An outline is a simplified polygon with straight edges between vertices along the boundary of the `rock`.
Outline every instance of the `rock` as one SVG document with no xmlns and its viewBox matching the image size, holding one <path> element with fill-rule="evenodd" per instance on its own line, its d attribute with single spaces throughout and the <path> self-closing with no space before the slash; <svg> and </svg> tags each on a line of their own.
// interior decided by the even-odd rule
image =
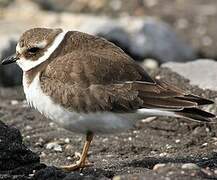
<svg viewBox="0 0 217 180">
<path fill-rule="evenodd" d="M 45 166 L 39 163 L 39 156 L 31 151 L 24 145 L 22 141 L 22 137 L 19 131 L 13 127 L 9 127 L 0 121 L 0 130 L 1 128 L 0 135 L 0 180 L 1 178 L 2 177 L 7 176 L 11 178 L 19 176 L 23 177 L 24 175 L 27 176 L 30 174 L 32 174 L 34 170 L 38 170 L 43 167 Z"/>
<path fill-rule="evenodd" d="M 158 78 L 162 80 L 170 83 L 186 91 L 191 93 L 202 97 L 207 98 L 215 102 L 215 103 L 207 106 L 201 107 L 203 109 L 216 115 L 217 111 L 217 90 L 216 86 L 217 86 L 216 80 L 217 76 L 216 69 L 217 62 L 213 61 L 215 60 L 209 60 L 203 59 L 201 60 L 197 60 L 193 62 L 183 63 L 171 63 L 173 62 L 163 64 L 161 67 L 152 74 L 153 77 Z M 197 128 L 195 127 L 193 132 L 192 130 L 192 136 L 197 137 L 202 137 L 207 136 L 208 133 L 206 132 L 205 128 Z"/>
<path fill-rule="evenodd" d="M 136 60 L 136 57 L 133 56 L 133 54 L 131 54 L 129 50 L 130 44 L 130 40 L 129 35 L 123 28 L 123 27 L 112 25 L 110 26 L 106 25 L 108 26 L 104 26 L 99 29 L 96 35 L 97 35 L 104 38 L 113 43 L 119 47 Z"/>
<path fill-rule="evenodd" d="M 0 86 L 14 86 L 21 85 L 22 79 L 22 72 L 20 68 L 15 64 L 12 64 L 8 66 L 1 66 L 0 64 Z M 0 37 L 1 44 L 0 47 L 0 61 L 5 58 L 14 54 L 15 54 L 16 44 L 17 42 L 15 37 L 11 37 L 7 36 L 9 37 Z"/>
<path fill-rule="evenodd" d="M 126 174 L 114 177 L 113 180 L 148 180 L 183 180 L 201 180 L 204 178 L 202 178 L 197 175 L 193 174 L 194 175 L 190 174 L 189 175 L 183 171 L 181 171 L 177 169 L 172 169 L 172 172 L 171 169 L 168 168 L 170 167 L 166 167 L 165 166 L 165 172 L 161 172 L 159 173 L 151 171 L 148 171 L 144 173 L 130 174 Z"/>
<path fill-rule="evenodd" d="M 192 62 L 184 63 L 180 63 L 170 62 L 162 65 L 162 67 L 168 68 L 172 71 L 180 75 L 189 80 L 191 85 L 197 86 L 202 89 L 207 89 L 215 91 L 217 91 L 217 70 L 216 72 L 217 66 L 217 62 L 213 60 L 205 59 L 199 59 L 199 60 Z"/>
<path fill-rule="evenodd" d="M 89 175 L 84 175 L 78 172 L 66 173 L 59 169 L 55 167 L 47 167 L 43 164 L 40 164 L 39 156 L 31 151 L 24 145 L 22 141 L 22 137 L 19 131 L 15 128 L 9 127 L 0 121 L 0 130 L 1 128 L 0 135 L 0 180 L 7 180 L 11 179 L 18 180 L 28 180 L 32 179 L 43 180 L 58 180 L 81 179 L 86 179 L 90 180 L 92 179 L 96 179 L 96 177 Z"/>
<path fill-rule="evenodd" d="M 78 171 L 74 171 L 74 172 L 67 173 L 55 167 L 51 166 L 52 167 L 46 167 L 46 168 L 36 172 L 33 178 L 35 180 L 35 179 L 40 180 L 70 180 L 74 179 L 81 180 L 107 180 L 111 178 L 107 178 L 104 176 L 100 176 L 96 174 L 95 174 L 93 169 L 89 171 L 83 170 L 87 172 L 86 173 L 82 173 Z"/>
<path fill-rule="evenodd" d="M 60 170 L 56 169 L 58 168 L 52 167 L 48 167 L 46 168 L 41 170 L 35 173 L 34 178 L 34 179 L 41 180 L 53 180 L 51 179 L 59 180 L 64 179 L 66 176 L 66 174 Z"/>
<path fill-rule="evenodd" d="M 41 6 L 40 7 L 46 10 L 54 11 L 59 12 L 67 11 L 71 12 L 75 12 L 79 13 L 81 11 L 97 11 L 104 7 L 107 1 L 105 0 L 96 0 L 88 1 L 72 0 L 74 1 L 65 0 L 61 1 L 61 2 L 57 0 L 35 0 L 33 1 L 37 3 Z"/>
<path fill-rule="evenodd" d="M 164 167 L 166 164 L 156 164 L 153 168 L 154 171 L 160 170 L 159 169 Z"/>
<path fill-rule="evenodd" d="M 187 163 L 182 165 L 182 169 L 195 170 L 201 169 L 200 168 L 197 164 L 191 163 Z"/>
<path fill-rule="evenodd" d="M 81 180 L 90 180 L 101 179 L 96 177 L 95 177 L 91 175 L 84 175 L 81 173 L 77 171 L 72 172 L 70 173 L 66 173 L 61 170 L 56 168 L 57 167 L 48 167 L 46 168 L 41 170 L 35 173 L 33 179 L 42 180 L 70 180 L 74 179 Z"/>
<path fill-rule="evenodd" d="M 71 4 L 69 0 L 68 2 L 66 1 L 60 2 L 56 0 L 55 1 L 51 0 L 34 0 L 34 2 L 36 2 L 42 9 L 46 10 L 50 10 L 58 12 L 64 11 L 63 10 L 70 6 L 70 4 Z"/>
<path fill-rule="evenodd" d="M 196 54 L 192 48 L 187 44 L 179 37 L 178 36 L 169 25 L 163 22 L 151 19 L 144 20 L 144 24 L 141 29 L 138 30 L 132 37 L 130 50 L 132 54 L 136 54 L 138 55 L 138 59 L 142 60 L 146 58 L 151 58 L 156 59 L 160 63 L 168 62 L 169 61 L 184 62 L 196 59 Z"/>
<path fill-rule="evenodd" d="M 62 148 L 61 145 L 58 144 L 58 142 L 51 142 L 46 145 L 46 149 L 52 150 L 50 149 L 52 149 L 57 152 L 62 152 Z"/>
</svg>

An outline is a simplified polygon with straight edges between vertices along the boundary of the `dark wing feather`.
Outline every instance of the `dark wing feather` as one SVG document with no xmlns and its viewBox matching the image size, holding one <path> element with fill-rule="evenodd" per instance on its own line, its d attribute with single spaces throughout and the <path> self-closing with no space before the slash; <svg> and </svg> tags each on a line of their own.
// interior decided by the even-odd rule
<svg viewBox="0 0 217 180">
<path fill-rule="evenodd" d="M 189 94 L 187 95 L 182 96 L 184 97 L 177 97 L 177 99 L 180 99 L 188 101 L 195 102 L 199 105 L 207 105 L 215 103 L 214 102 L 210 100 L 203 98 L 200 97 L 195 95 Z"/>
<path fill-rule="evenodd" d="M 197 108 L 184 108 L 183 110 L 176 112 L 174 112 L 178 115 L 191 119 L 198 121 L 206 122 L 210 122 L 211 120 L 212 119 L 216 117 L 215 115 L 210 113 Z"/>
</svg>

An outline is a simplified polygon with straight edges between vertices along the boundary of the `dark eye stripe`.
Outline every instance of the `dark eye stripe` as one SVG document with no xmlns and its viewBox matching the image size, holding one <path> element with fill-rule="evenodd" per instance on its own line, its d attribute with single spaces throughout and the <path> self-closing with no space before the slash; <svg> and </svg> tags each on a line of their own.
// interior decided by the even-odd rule
<svg viewBox="0 0 217 180">
<path fill-rule="evenodd" d="M 27 50 L 29 53 L 35 53 L 41 49 L 37 47 L 33 47 Z"/>
</svg>

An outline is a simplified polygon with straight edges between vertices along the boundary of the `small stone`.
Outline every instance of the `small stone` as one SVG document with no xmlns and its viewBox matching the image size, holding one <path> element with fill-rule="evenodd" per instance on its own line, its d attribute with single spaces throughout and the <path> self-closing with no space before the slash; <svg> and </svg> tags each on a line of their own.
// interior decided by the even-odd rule
<svg viewBox="0 0 217 180">
<path fill-rule="evenodd" d="M 47 156 L 45 152 L 41 152 L 40 154 L 40 158 L 46 157 Z"/>
<path fill-rule="evenodd" d="M 72 160 L 72 157 L 68 156 L 67 159 L 67 160 L 71 161 L 69 160 Z"/>
<path fill-rule="evenodd" d="M 148 123 L 151 122 L 157 118 L 155 117 L 150 117 L 140 120 L 144 123 Z"/>
<path fill-rule="evenodd" d="M 112 180 L 121 180 L 121 176 L 116 176 L 112 178 L 114 179 Z"/>
<path fill-rule="evenodd" d="M 153 151 L 155 150 L 149 152 L 152 154 L 157 154 L 157 151 Z"/>
<path fill-rule="evenodd" d="M 24 138 L 28 139 L 32 138 L 28 135 Z"/>
<path fill-rule="evenodd" d="M 11 100 L 11 105 L 16 105 L 20 103 L 16 100 Z"/>
<path fill-rule="evenodd" d="M 115 139 L 118 140 L 120 138 L 117 136 L 115 136 Z"/>
<path fill-rule="evenodd" d="M 154 79 L 160 80 L 162 78 L 160 77 L 162 76 L 158 75 L 154 77 L 156 78 Z"/>
<path fill-rule="evenodd" d="M 161 153 L 159 155 L 160 157 L 164 157 L 168 155 L 166 152 Z"/>
<path fill-rule="evenodd" d="M 70 144 L 70 139 L 69 138 L 65 138 L 64 142 L 68 144 L 69 142 Z"/>
<path fill-rule="evenodd" d="M 172 145 L 166 144 L 166 149 L 171 149 L 172 147 Z"/>
<path fill-rule="evenodd" d="M 202 147 L 204 147 L 208 146 L 208 143 L 204 143 L 203 142 Z"/>
<path fill-rule="evenodd" d="M 204 157 L 201 159 L 205 160 L 208 160 L 208 157 Z"/>
<path fill-rule="evenodd" d="M 68 152 L 72 152 L 73 150 L 73 146 L 69 144 L 68 143 L 65 147 L 65 151 Z"/>
<path fill-rule="evenodd" d="M 196 164 L 192 163 L 185 163 L 187 164 L 183 164 L 181 168 L 184 169 L 193 170 L 197 170 L 201 168 Z"/>
<path fill-rule="evenodd" d="M 43 147 L 43 146 L 45 142 L 43 141 L 45 140 L 40 137 L 36 143 L 35 144 L 36 146 Z"/>
<path fill-rule="evenodd" d="M 210 132 L 210 129 L 209 128 L 205 128 L 206 132 Z"/>
<path fill-rule="evenodd" d="M 57 152 L 62 152 L 62 147 L 57 143 L 59 142 L 51 142 L 46 145 L 46 149 L 50 149 L 48 150 L 52 149 Z"/>
<path fill-rule="evenodd" d="M 28 124 L 25 128 L 25 130 L 32 130 L 33 128 L 29 125 Z"/>
<path fill-rule="evenodd" d="M 108 140 L 108 138 L 105 138 L 101 141 L 103 142 L 107 142 Z"/>
<path fill-rule="evenodd" d="M 163 167 L 165 167 L 166 164 L 160 163 L 158 164 L 156 164 L 153 168 L 154 171 L 156 171 Z"/>
<path fill-rule="evenodd" d="M 62 152 L 62 148 L 59 144 L 59 146 L 55 146 L 54 149 L 54 151 L 61 152 Z"/>
<path fill-rule="evenodd" d="M 134 130 L 133 133 L 136 134 L 140 132 L 138 130 Z"/>
<path fill-rule="evenodd" d="M 128 140 L 131 141 L 132 141 L 132 137 L 129 137 Z"/>
<path fill-rule="evenodd" d="M 111 154 L 109 154 L 105 156 L 109 157 L 113 157 L 113 155 Z"/>
<path fill-rule="evenodd" d="M 176 139 L 175 142 L 176 143 L 180 143 L 181 140 L 180 139 Z"/>
</svg>

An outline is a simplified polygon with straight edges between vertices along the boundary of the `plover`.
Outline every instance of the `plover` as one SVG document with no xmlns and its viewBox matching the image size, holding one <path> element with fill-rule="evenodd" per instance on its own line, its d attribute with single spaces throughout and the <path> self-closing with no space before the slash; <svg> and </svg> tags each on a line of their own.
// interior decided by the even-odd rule
<svg viewBox="0 0 217 180">
<path fill-rule="evenodd" d="M 62 127 L 70 131 L 86 134 L 86 141 L 79 161 L 75 164 L 63 167 L 66 171 L 71 171 L 88 166 L 86 162 L 87 153 L 94 134 L 101 133 L 117 133 L 132 128 L 136 120 L 139 120 L 149 116 L 166 116 L 183 117 L 194 120 L 205 122 L 212 121 L 215 115 L 197 108 L 200 105 L 212 104 L 213 101 L 190 94 L 180 89 L 165 82 L 151 78 L 142 67 L 136 64 L 134 60 L 113 44 L 102 38 L 76 31 L 64 31 L 60 29 L 35 28 L 26 31 L 20 38 L 16 48 L 16 55 L 3 60 L 2 65 L 15 62 L 23 69 L 23 86 L 27 101 L 33 107 L 48 118 L 52 120 Z"/>
</svg>

